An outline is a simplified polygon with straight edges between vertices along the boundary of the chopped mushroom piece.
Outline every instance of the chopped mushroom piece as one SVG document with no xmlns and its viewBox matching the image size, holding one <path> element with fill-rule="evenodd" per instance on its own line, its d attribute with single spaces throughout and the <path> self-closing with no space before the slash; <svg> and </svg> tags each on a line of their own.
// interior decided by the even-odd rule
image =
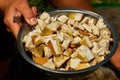
<svg viewBox="0 0 120 80">
<path fill-rule="evenodd" d="M 44 52 L 44 48 L 45 46 L 46 45 L 43 44 L 39 45 L 39 46 L 34 48 L 32 52 L 33 55 L 37 57 L 42 57 Z"/>
<path fill-rule="evenodd" d="M 50 59 L 45 63 L 42 65 L 48 68 L 55 69 L 55 66 L 52 60 L 53 59 Z"/>
<path fill-rule="evenodd" d="M 104 21 L 103 18 L 99 18 L 96 24 L 96 26 L 100 28 L 100 29 L 105 28 L 106 28 L 106 26 L 103 21 Z"/>
<path fill-rule="evenodd" d="M 80 44 L 81 38 L 79 37 L 75 37 L 71 43 L 72 44 Z"/>
<path fill-rule="evenodd" d="M 52 53 L 49 47 L 45 46 L 47 47 L 44 47 L 44 51 L 45 57 L 50 58 L 52 55 Z"/>
<path fill-rule="evenodd" d="M 72 35 L 74 31 L 72 28 L 65 24 L 64 23 L 61 27 L 61 31 L 68 34 L 68 35 Z"/>
<path fill-rule="evenodd" d="M 67 48 L 63 53 L 63 55 L 70 57 L 72 53 L 72 49 L 71 48 Z"/>
<path fill-rule="evenodd" d="M 86 55 L 83 51 L 78 48 L 77 50 L 78 54 L 77 55 L 83 59 L 87 56 Z"/>
<path fill-rule="evenodd" d="M 70 61 L 70 67 L 74 69 L 80 64 L 81 60 L 78 58 L 71 58 Z"/>
<path fill-rule="evenodd" d="M 70 44 L 70 40 L 64 40 L 62 44 L 62 48 L 65 49 L 67 49 Z"/>
<path fill-rule="evenodd" d="M 93 46 L 92 51 L 94 54 L 98 54 L 99 52 L 100 47 L 97 42 L 93 42 Z"/>
<path fill-rule="evenodd" d="M 76 21 L 81 21 L 81 20 L 83 16 L 82 12 L 81 14 L 79 13 L 71 13 L 67 15 L 69 16 L 68 17 Z"/>
<path fill-rule="evenodd" d="M 80 63 L 76 68 L 75 70 L 85 69 L 86 68 L 90 67 L 90 64 L 88 63 Z"/>
<path fill-rule="evenodd" d="M 47 62 L 47 59 L 42 57 L 33 57 L 33 61 L 37 63 L 38 64 L 42 65 Z"/>
<path fill-rule="evenodd" d="M 61 24 L 62 23 L 55 21 L 57 22 L 53 22 L 47 25 L 49 26 L 46 26 L 50 29 L 52 29 L 50 30 L 54 32 L 57 31 L 58 28 L 59 30 L 59 28 Z"/>
<path fill-rule="evenodd" d="M 87 36 L 83 37 L 80 41 L 80 45 L 81 44 L 85 45 L 90 48 L 94 45 L 93 44 Z"/>
<path fill-rule="evenodd" d="M 82 53 L 83 51 L 86 56 L 87 61 L 89 61 L 93 59 L 94 57 L 93 53 L 91 51 L 87 46 L 83 45 L 82 45 L 78 48 L 82 51 Z"/>
<path fill-rule="evenodd" d="M 61 56 L 59 57 L 53 57 L 53 60 L 57 68 L 60 68 L 70 57 L 65 56 Z"/>
<path fill-rule="evenodd" d="M 49 47 L 51 51 L 54 56 L 62 54 L 62 50 L 60 44 L 57 40 L 50 40 L 48 43 L 48 47 Z"/>
<path fill-rule="evenodd" d="M 46 27 L 46 26 L 45 22 L 39 19 L 37 19 L 38 25 L 41 31 Z"/>
<path fill-rule="evenodd" d="M 65 23 L 68 19 L 69 18 L 65 15 L 60 15 L 62 16 L 58 17 L 58 21 L 61 21 L 59 22 Z"/>
<path fill-rule="evenodd" d="M 46 12 L 44 12 L 39 16 L 41 20 L 44 20 L 48 18 L 49 17 L 51 16 Z"/>
<path fill-rule="evenodd" d="M 57 34 L 57 38 L 61 43 L 64 39 L 64 33 L 63 32 L 59 32 L 59 34 Z"/>
<path fill-rule="evenodd" d="M 81 24 L 83 24 L 87 22 L 90 18 L 91 17 L 84 17 L 80 23 Z"/>
<path fill-rule="evenodd" d="M 81 25 L 85 30 L 89 31 L 87 32 L 92 32 L 91 28 L 88 24 L 84 23 Z"/>
<path fill-rule="evenodd" d="M 88 25 L 89 25 L 94 35 L 100 36 L 99 35 L 99 27 L 95 26 L 95 19 L 89 19 L 88 21 Z"/>
</svg>

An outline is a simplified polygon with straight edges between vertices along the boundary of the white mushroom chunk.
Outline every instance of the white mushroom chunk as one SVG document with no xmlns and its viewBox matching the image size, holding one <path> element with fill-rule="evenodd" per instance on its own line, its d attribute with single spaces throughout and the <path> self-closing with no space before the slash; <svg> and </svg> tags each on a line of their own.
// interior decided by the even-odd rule
<svg viewBox="0 0 120 80">
<path fill-rule="evenodd" d="M 83 14 L 81 13 L 76 13 L 75 18 L 76 21 L 81 21 L 83 16 Z"/>
<path fill-rule="evenodd" d="M 62 44 L 62 48 L 64 49 L 67 49 L 70 44 L 70 40 L 66 39 L 68 40 L 64 40 Z"/>
<path fill-rule="evenodd" d="M 100 33 L 99 28 L 94 25 L 90 25 L 92 26 L 92 30 L 93 34 L 99 36 Z"/>
<path fill-rule="evenodd" d="M 79 31 L 75 31 L 75 29 L 72 35 L 76 37 L 80 35 Z"/>
<path fill-rule="evenodd" d="M 45 57 L 50 58 L 52 55 L 51 51 L 49 47 L 45 46 L 44 49 L 44 53 Z"/>
<path fill-rule="evenodd" d="M 80 44 L 81 38 L 79 37 L 75 37 L 71 43 L 72 44 Z"/>
<path fill-rule="evenodd" d="M 72 50 L 73 49 L 70 48 L 66 49 L 63 53 L 63 55 L 70 57 L 72 53 Z"/>
<path fill-rule="evenodd" d="M 102 39 L 102 40 L 98 42 L 98 43 L 101 49 L 102 48 L 104 51 L 104 53 L 102 54 L 99 53 L 99 55 L 109 54 L 107 53 L 110 52 L 109 49 L 109 40 L 107 39 Z"/>
<path fill-rule="evenodd" d="M 71 25 L 74 25 L 75 21 L 76 20 L 70 19 L 68 19 L 67 23 Z"/>
<path fill-rule="evenodd" d="M 62 15 L 57 18 L 58 20 L 59 21 L 63 23 L 65 23 L 68 19 L 69 18 L 65 15 Z"/>
<path fill-rule="evenodd" d="M 70 57 L 65 56 L 61 56 L 59 57 L 53 57 L 53 60 L 57 68 L 60 68 Z"/>
<path fill-rule="evenodd" d="M 89 61 L 93 59 L 94 57 L 93 53 L 91 51 L 87 46 L 83 45 L 82 44 L 79 48 L 81 51 L 85 53 L 87 61 Z"/>
<path fill-rule="evenodd" d="M 70 35 L 72 35 L 74 31 L 72 28 L 65 24 L 64 23 L 61 27 L 61 31 Z"/>
<path fill-rule="evenodd" d="M 106 26 L 104 23 L 104 22 L 103 18 L 99 18 L 96 24 L 96 26 L 100 28 L 101 30 L 101 28 L 105 28 Z"/>
<path fill-rule="evenodd" d="M 72 13 L 68 14 L 68 16 L 69 18 L 74 20 L 77 21 L 81 21 L 82 18 L 84 14 L 80 13 Z"/>
<path fill-rule="evenodd" d="M 78 53 L 76 49 L 71 55 L 71 58 L 75 58 L 78 57 Z"/>
<path fill-rule="evenodd" d="M 90 48 L 91 46 L 92 48 L 93 44 L 87 36 L 85 36 L 80 40 L 80 44 L 83 44 Z"/>
<path fill-rule="evenodd" d="M 99 34 L 99 27 L 95 26 L 95 19 L 91 18 L 93 19 L 89 19 L 88 22 L 88 24 L 90 27 L 93 33 L 93 34 L 98 36 Z"/>
<path fill-rule="evenodd" d="M 50 19 L 52 18 L 48 17 L 43 21 L 47 24 L 49 24 L 51 20 Z"/>
<path fill-rule="evenodd" d="M 38 33 L 41 33 L 41 27 L 40 29 L 39 25 L 36 25 L 34 28 L 36 29 L 31 32 L 33 32 L 34 31 Z"/>
<path fill-rule="evenodd" d="M 36 47 L 32 50 L 32 54 L 36 57 L 42 57 L 44 54 L 44 46 L 46 45 L 42 44 Z"/>
<path fill-rule="evenodd" d="M 90 64 L 88 63 L 82 63 L 78 65 L 75 69 L 76 70 L 84 69 L 90 67 Z"/>
<path fill-rule="evenodd" d="M 110 28 L 104 28 L 100 29 L 100 37 L 104 38 L 108 38 L 109 39 L 111 35 L 111 33 L 109 29 Z"/>
<path fill-rule="evenodd" d="M 74 69 L 78 66 L 79 63 L 80 65 L 81 60 L 78 58 L 71 58 L 70 61 L 70 67 Z"/>
<path fill-rule="evenodd" d="M 44 20 L 48 18 L 49 17 L 51 16 L 46 12 L 44 12 L 39 16 L 41 20 Z"/>
<path fill-rule="evenodd" d="M 99 49 L 100 49 L 100 48 L 97 42 L 93 42 L 93 46 L 92 51 L 94 54 L 97 54 Z"/>
<path fill-rule="evenodd" d="M 46 23 L 41 20 L 42 19 L 37 19 L 38 23 L 39 28 L 40 26 L 41 31 L 46 27 Z"/>
<path fill-rule="evenodd" d="M 48 68 L 55 69 L 55 66 L 52 60 L 53 59 L 49 59 L 46 63 L 43 64 L 43 66 Z"/>
<path fill-rule="evenodd" d="M 50 40 L 48 43 L 48 47 L 49 47 L 51 51 L 54 56 L 62 54 L 62 50 L 59 42 L 58 41 L 53 39 L 54 40 Z"/>
<path fill-rule="evenodd" d="M 53 22 L 47 25 L 48 28 L 52 30 L 50 31 L 57 31 L 57 30 L 60 26 L 61 25 L 60 22 L 56 22 L 58 21 L 54 22 Z"/>
<path fill-rule="evenodd" d="M 94 60 L 98 63 L 104 60 L 106 58 L 103 56 L 101 56 L 94 54 L 95 58 Z"/>
<path fill-rule="evenodd" d="M 88 32 L 92 32 L 91 27 L 85 23 L 81 25 L 84 27 L 83 28 L 87 30 Z"/>
<path fill-rule="evenodd" d="M 61 43 L 64 39 L 64 33 L 63 32 L 59 32 L 58 34 L 57 32 L 57 38 Z"/>
<path fill-rule="evenodd" d="M 32 42 L 31 36 L 29 35 L 23 37 L 25 38 L 21 41 L 24 43 L 26 43 L 25 46 L 25 48 L 27 51 L 32 49 L 33 47 L 34 49 L 34 46 Z"/>
<path fill-rule="evenodd" d="M 81 24 L 85 23 L 91 18 L 89 17 L 84 17 L 80 23 Z"/>
<path fill-rule="evenodd" d="M 78 54 L 77 55 L 82 58 L 82 59 L 86 57 L 86 55 L 83 51 L 78 48 L 77 50 Z"/>
</svg>

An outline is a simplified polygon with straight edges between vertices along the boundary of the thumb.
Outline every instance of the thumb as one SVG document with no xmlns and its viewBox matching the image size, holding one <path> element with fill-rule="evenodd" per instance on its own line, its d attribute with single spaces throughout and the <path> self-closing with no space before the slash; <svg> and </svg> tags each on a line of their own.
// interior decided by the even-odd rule
<svg viewBox="0 0 120 80">
<path fill-rule="evenodd" d="M 32 10 L 30 8 L 27 2 L 25 3 L 23 3 L 19 5 L 17 9 L 18 9 L 25 19 L 26 22 L 30 25 L 35 25 L 37 22 L 36 16 Z"/>
</svg>

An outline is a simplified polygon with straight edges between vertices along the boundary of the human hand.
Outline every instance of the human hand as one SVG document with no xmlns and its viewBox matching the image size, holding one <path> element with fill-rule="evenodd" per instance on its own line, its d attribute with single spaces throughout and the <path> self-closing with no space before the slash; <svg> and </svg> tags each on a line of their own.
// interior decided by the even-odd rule
<svg viewBox="0 0 120 80">
<path fill-rule="evenodd" d="M 8 1 L 5 0 L 0 0 L 0 2 L 3 1 L 4 2 L 5 1 L 5 4 L 2 6 L 0 6 L 0 9 L 1 7 L 4 14 L 4 21 L 7 26 L 7 29 L 12 32 L 16 39 L 17 39 L 17 37 L 20 27 L 20 23 L 14 23 L 13 20 L 14 16 L 19 15 L 17 16 L 21 16 L 22 15 L 27 23 L 31 25 L 35 25 L 37 22 L 36 18 L 35 17 L 36 13 L 37 14 L 36 8 L 34 7 L 31 8 L 31 10 L 28 4 L 27 0 L 6 0 Z"/>
<path fill-rule="evenodd" d="M 114 55 L 111 59 L 112 64 L 119 70 L 120 70 L 120 41 L 118 47 L 118 48 Z"/>
</svg>

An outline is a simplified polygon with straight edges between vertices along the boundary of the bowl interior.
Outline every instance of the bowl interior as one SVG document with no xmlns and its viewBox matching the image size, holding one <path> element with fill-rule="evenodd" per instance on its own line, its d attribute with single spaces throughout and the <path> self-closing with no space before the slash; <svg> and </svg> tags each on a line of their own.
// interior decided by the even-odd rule
<svg viewBox="0 0 120 80">
<path fill-rule="evenodd" d="M 118 39 L 119 37 L 117 32 L 114 27 L 114 26 L 111 25 L 111 24 L 107 19 L 100 15 L 90 11 L 77 9 L 61 9 L 57 10 L 52 10 L 47 12 L 52 16 L 52 15 L 61 14 L 67 14 L 73 12 L 79 13 L 83 13 L 83 14 L 97 18 L 102 17 L 104 19 L 104 23 L 108 26 L 112 34 L 112 36 L 114 40 L 114 41 L 110 43 L 110 48 L 111 52 L 104 60 L 97 64 L 91 67 L 85 69 L 79 70 L 70 71 L 72 70 L 68 71 L 56 70 L 53 70 L 39 65 L 34 62 L 33 63 L 32 56 L 32 55 L 25 51 L 24 46 L 24 44 L 22 42 L 23 37 L 31 31 L 33 29 L 27 24 L 25 22 L 19 32 L 18 37 L 18 48 L 20 53 L 24 58 L 26 60 L 31 64 L 36 67 L 45 72 L 48 72 L 49 75 L 53 74 L 57 75 L 56 74 L 60 75 L 60 74 L 64 76 L 64 74 L 68 75 L 72 74 L 70 75 L 75 74 L 84 74 L 84 73 L 86 74 L 87 72 L 90 73 L 93 71 L 94 71 L 101 66 L 107 62 L 112 57 L 116 50 L 118 46 Z"/>
</svg>

